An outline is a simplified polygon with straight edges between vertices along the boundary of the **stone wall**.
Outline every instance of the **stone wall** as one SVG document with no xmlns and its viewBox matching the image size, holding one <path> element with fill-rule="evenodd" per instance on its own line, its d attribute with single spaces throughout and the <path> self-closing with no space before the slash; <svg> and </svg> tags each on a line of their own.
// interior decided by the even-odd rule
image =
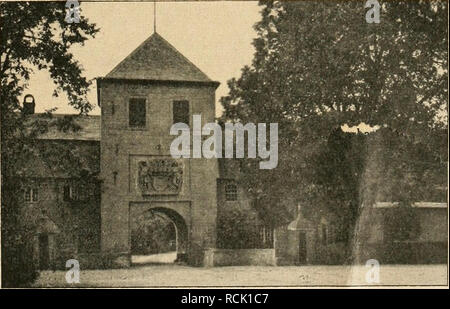
<svg viewBox="0 0 450 309">
<path fill-rule="evenodd" d="M 397 243 L 385 244 L 387 243 L 368 244 L 361 246 L 359 260 L 362 264 L 371 259 L 376 259 L 382 264 L 446 264 L 448 260 L 448 249 L 447 242 L 395 242 Z"/>
<path fill-rule="evenodd" d="M 22 185 L 19 194 L 19 201 L 21 205 L 21 218 L 34 232 L 33 244 L 34 258 L 38 263 L 40 256 L 40 235 L 48 237 L 48 268 L 54 268 L 58 260 L 68 257 L 72 258 L 80 252 L 95 252 L 100 250 L 100 185 L 96 179 L 89 180 L 70 177 L 67 171 L 63 170 L 63 166 L 51 166 L 37 155 L 24 169 L 24 177 L 21 181 Z M 53 147 L 57 149 L 68 149 L 79 153 L 81 157 L 85 156 L 84 162 L 94 169 L 90 171 L 95 173 L 99 164 L 99 158 L 100 146 L 98 141 L 71 141 L 39 140 L 43 147 Z M 63 191 L 69 186 L 84 194 L 77 200 L 66 199 Z M 37 201 L 25 201 L 24 196 L 26 187 L 37 191 Z M 58 155 L 57 151 L 51 155 Z"/>
<path fill-rule="evenodd" d="M 384 219 L 386 215 L 386 209 L 383 208 L 373 209 L 370 214 L 362 224 L 364 225 L 358 246 L 357 260 L 361 263 L 365 263 L 368 259 L 377 259 L 380 263 L 395 264 L 417 264 L 446 263 L 448 250 L 447 241 L 448 235 L 447 212 L 447 208 L 443 207 L 437 208 L 420 208 L 414 207 L 413 210 L 417 214 L 419 227 L 417 238 L 404 241 L 389 241 L 384 230 Z"/>
<path fill-rule="evenodd" d="M 175 136 L 168 134 L 173 123 L 172 114 L 172 102 L 176 100 L 189 100 L 191 120 L 193 114 L 201 114 L 202 124 L 215 121 L 215 86 L 162 83 L 135 83 L 131 81 L 112 82 L 103 80 L 99 85 L 100 91 L 100 103 L 102 108 L 101 143 L 101 176 L 103 180 L 102 197 L 102 252 L 130 252 L 130 205 L 151 205 L 155 203 L 166 203 L 188 221 L 189 232 L 188 257 L 190 264 L 199 265 L 203 260 L 203 250 L 207 247 L 215 247 L 216 243 L 217 188 L 218 168 L 217 160 L 199 158 L 183 159 L 183 174 L 182 189 L 178 194 L 166 195 L 143 195 L 136 181 L 136 161 L 141 159 L 162 158 L 171 158 L 170 146 Z M 130 98 L 145 98 L 147 102 L 146 127 L 142 129 L 128 128 L 128 105 Z M 190 206 L 187 213 L 185 208 L 187 202 Z"/>
<path fill-rule="evenodd" d="M 275 249 L 208 249 L 205 253 L 204 261 L 204 265 L 209 267 L 218 266 L 242 266 L 246 265 L 261 266 L 276 266 L 275 253 Z"/>
<path fill-rule="evenodd" d="M 274 240 L 275 238 L 274 245 L 277 261 L 277 265 L 291 265 L 312 264 L 316 264 L 316 253 L 318 246 L 318 241 L 317 232 L 314 230 L 307 230 L 303 231 L 295 230 L 288 230 L 286 226 L 282 226 L 275 229 Z M 300 261 L 300 233 L 304 233 L 305 236 L 306 248 L 303 249 L 306 253 L 304 261 Z"/>
<path fill-rule="evenodd" d="M 287 230 L 287 226 L 284 226 L 276 228 L 274 236 L 275 240 L 274 244 L 276 259 L 276 265 L 294 265 L 298 264 L 299 254 L 299 250 L 298 246 L 299 242 L 299 233 L 295 231 L 291 231 Z"/>
</svg>

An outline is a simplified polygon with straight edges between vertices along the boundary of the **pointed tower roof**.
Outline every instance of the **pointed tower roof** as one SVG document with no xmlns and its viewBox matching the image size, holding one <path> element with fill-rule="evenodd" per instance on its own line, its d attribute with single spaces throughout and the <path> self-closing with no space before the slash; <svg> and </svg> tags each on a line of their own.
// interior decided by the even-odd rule
<svg viewBox="0 0 450 309">
<path fill-rule="evenodd" d="M 125 79 L 140 80 L 169 81 L 205 82 L 209 83 L 213 82 L 210 78 L 185 57 L 174 47 L 157 33 L 155 32 L 114 68 L 110 73 L 106 75 L 106 79 Z"/>
</svg>

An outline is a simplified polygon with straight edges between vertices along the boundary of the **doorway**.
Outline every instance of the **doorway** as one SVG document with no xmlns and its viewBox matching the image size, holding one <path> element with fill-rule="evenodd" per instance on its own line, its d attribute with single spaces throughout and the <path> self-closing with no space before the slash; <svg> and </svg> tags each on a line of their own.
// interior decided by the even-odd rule
<svg viewBox="0 0 450 309">
<path fill-rule="evenodd" d="M 187 238 L 187 227 L 182 217 L 175 211 L 167 208 L 159 207 L 155 207 L 132 216 L 131 229 L 131 244 L 132 264 L 162 264 L 184 262 L 186 261 Z"/>
<path fill-rule="evenodd" d="M 39 266 L 40 270 L 45 270 L 49 268 L 49 262 L 50 258 L 49 253 L 49 239 L 47 234 L 39 234 Z"/>
<path fill-rule="evenodd" d="M 300 232 L 299 235 L 299 254 L 298 263 L 301 265 L 306 264 L 307 260 L 307 249 L 306 244 L 307 246 L 306 237 L 306 232 Z"/>
</svg>

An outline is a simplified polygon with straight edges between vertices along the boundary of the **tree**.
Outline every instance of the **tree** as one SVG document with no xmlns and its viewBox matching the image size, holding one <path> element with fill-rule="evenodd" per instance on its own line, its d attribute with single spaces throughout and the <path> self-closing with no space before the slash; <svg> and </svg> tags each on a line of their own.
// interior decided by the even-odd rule
<svg viewBox="0 0 450 309">
<path fill-rule="evenodd" d="M 146 255 L 159 253 L 163 253 L 176 250 L 175 242 L 176 240 L 176 229 L 174 223 L 169 220 L 166 216 L 150 212 L 149 213 L 137 218 L 133 223 L 133 227 L 131 231 L 131 252 L 135 255 Z"/>
<path fill-rule="evenodd" d="M 279 165 L 274 170 L 259 170 L 253 160 L 245 159 L 242 165 L 243 171 L 241 181 L 258 200 L 262 215 L 279 224 L 286 223 L 285 212 L 278 202 L 286 196 L 294 197 L 308 208 L 310 213 L 334 203 L 335 213 L 352 213 L 347 222 L 348 230 L 352 231 L 358 215 L 358 208 L 370 194 L 367 186 L 374 187 L 367 179 L 366 170 L 373 158 L 371 153 L 357 151 L 365 142 L 361 140 L 351 147 L 329 148 L 329 139 L 345 125 L 354 126 L 363 124 L 373 129 L 384 128 L 410 145 L 422 144 L 424 149 L 429 149 L 433 161 L 440 156 L 445 161 L 446 155 L 437 150 L 436 144 L 447 144 L 440 132 L 448 130 L 446 116 L 448 87 L 447 80 L 447 1 L 381 1 L 381 22 L 377 24 L 366 24 L 364 2 L 350 1 L 345 2 L 325 1 L 275 2 L 262 2 L 262 20 L 255 25 L 258 37 L 254 40 L 255 54 L 252 64 L 243 68 L 239 79 L 232 78 L 228 83 L 229 95 L 220 99 L 225 111 L 221 121 L 262 122 L 277 122 L 279 126 Z M 395 166 L 397 181 L 402 182 L 408 175 Z M 327 160 L 349 164 L 337 170 Z M 320 182 L 320 173 L 331 176 L 326 182 Z M 408 153 L 401 151 L 402 162 L 407 163 Z M 342 185 L 357 186 L 351 190 L 338 187 Z M 351 170 L 358 171 L 358 165 L 363 171 L 350 174 Z M 337 200 L 334 192 L 343 193 Z M 390 160 L 385 156 L 379 159 Z"/>
<path fill-rule="evenodd" d="M 315 199 L 316 207 L 310 207 L 310 211 L 315 211 L 318 205 L 334 214 L 334 222 L 338 228 L 336 232 L 338 240 L 347 241 L 350 235 L 349 230 L 353 229 L 353 225 L 358 216 L 358 204 L 361 203 L 360 196 L 360 185 L 363 180 L 365 165 L 365 159 L 367 155 L 367 137 L 363 134 L 346 133 L 340 128 L 331 133 L 326 143 L 321 149 L 311 163 L 315 176 L 311 180 L 320 193 L 320 200 Z"/>
<path fill-rule="evenodd" d="M 218 217 L 217 230 L 218 247 L 224 249 L 242 249 L 257 248 L 260 244 L 257 236 L 257 232 L 254 218 L 249 217 L 248 210 L 238 209 L 227 209 L 224 214 Z"/>
<path fill-rule="evenodd" d="M 20 219 L 18 203 L 16 197 L 21 183 L 16 167 L 25 166 L 27 158 L 39 152 L 35 136 L 46 131 L 51 124 L 66 129 L 70 128 L 75 129 L 70 119 L 61 119 L 49 121 L 37 121 L 30 123 L 27 115 L 22 112 L 19 100 L 34 70 L 48 70 L 55 84 L 54 96 L 63 92 L 67 95 L 69 104 L 83 113 L 89 112 L 92 108 L 86 97 L 90 83 L 82 74 L 82 67 L 70 51 L 71 47 L 79 44 L 83 45 L 86 40 L 94 36 L 100 30 L 81 15 L 79 23 L 70 23 L 65 22 L 66 13 L 65 2 L 1 2 L 0 7 L 0 54 L 1 58 L 0 69 L 1 89 L 0 87 L 1 121 L 2 229 L 2 286 L 22 286 L 30 283 L 36 276 L 29 250 L 20 250 L 29 247 L 29 230 Z"/>
</svg>

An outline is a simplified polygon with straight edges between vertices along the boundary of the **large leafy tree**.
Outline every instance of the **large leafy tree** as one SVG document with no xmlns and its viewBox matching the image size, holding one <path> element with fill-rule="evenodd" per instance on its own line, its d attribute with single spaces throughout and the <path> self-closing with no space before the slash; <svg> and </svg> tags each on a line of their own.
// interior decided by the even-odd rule
<svg viewBox="0 0 450 309">
<path fill-rule="evenodd" d="M 0 54 L 1 58 L 0 69 L 1 139 L 2 211 L 2 282 L 4 286 L 18 286 L 29 283 L 36 275 L 28 243 L 29 229 L 19 217 L 19 207 L 17 199 L 21 179 L 19 173 L 20 167 L 26 165 L 30 157 L 38 155 L 42 158 L 50 158 L 56 155 L 40 154 L 36 136 L 48 129 L 49 125 L 55 125 L 64 129 L 77 129 L 69 119 L 65 118 L 53 121 L 50 116 L 46 121 L 35 121 L 31 123 L 23 112 L 19 100 L 34 70 L 47 70 L 55 84 L 54 96 L 65 93 L 70 104 L 82 113 L 88 113 L 92 108 L 86 97 L 90 83 L 82 74 L 82 68 L 71 52 L 71 46 L 83 44 L 87 40 L 95 36 L 99 30 L 82 15 L 78 23 L 65 22 L 66 14 L 65 2 L 54 2 L 0 2 Z"/>
<path fill-rule="evenodd" d="M 99 30 L 82 15 L 78 23 L 69 23 L 65 21 L 67 13 L 64 2 L 5 2 L 0 4 L 0 54 L 1 58 L 0 69 L 0 78 L 1 86 L 0 91 L 1 113 L 2 150 L 8 157 L 3 159 L 8 164 L 2 164 L 2 174 L 7 175 L 14 172 L 15 161 L 10 161 L 21 156 L 11 155 L 14 151 L 21 154 L 23 143 L 17 144 L 17 138 L 23 141 L 35 138 L 36 133 L 42 132 L 45 128 L 42 122 L 38 122 L 32 130 L 24 130 L 24 121 L 27 116 L 19 112 L 22 108 L 19 99 L 27 85 L 31 75 L 35 69 L 48 71 L 55 84 L 54 95 L 58 96 L 62 91 L 68 96 L 68 103 L 83 113 L 89 112 L 92 108 L 86 97 L 90 83 L 82 74 L 82 68 L 69 49 L 75 45 L 83 45 L 86 40 L 94 36 Z M 70 126 L 69 119 L 63 119 L 57 126 L 66 128 Z M 11 171 L 6 170 L 11 167 Z"/>
<path fill-rule="evenodd" d="M 439 144 L 446 144 L 447 119 L 446 115 L 448 87 L 447 80 L 447 1 L 381 1 L 381 22 L 369 24 L 365 19 L 364 1 L 322 1 L 262 2 L 262 20 L 255 25 L 258 37 L 254 40 L 255 54 L 252 64 L 243 68 L 240 78 L 229 80 L 230 94 L 220 100 L 224 108 L 223 121 L 259 122 L 275 122 L 279 124 L 279 166 L 272 170 L 260 170 L 253 160 L 244 160 L 241 180 L 258 200 L 259 209 L 264 216 L 275 224 L 285 223 L 289 218 L 279 202 L 287 196 L 292 196 L 308 207 L 311 214 L 320 213 L 320 207 L 333 208 L 336 214 L 346 214 L 348 231 L 357 219 L 359 206 L 366 198 L 373 201 L 375 185 L 366 179 L 369 174 L 366 169 L 375 157 L 371 152 L 374 148 L 366 138 L 346 138 L 337 133 L 344 125 L 353 126 L 362 124 L 373 129 L 382 128 L 398 138 L 397 152 L 379 151 L 377 161 L 387 162 L 393 154 L 404 164 L 394 166 L 396 181 L 401 183 L 411 175 L 401 168 L 411 157 L 401 140 L 408 145 L 418 145 L 429 150 L 432 163 L 427 166 L 430 170 L 435 162 L 445 162 L 446 156 Z M 385 150 L 389 148 L 389 143 L 377 143 Z M 383 182 L 382 175 L 377 180 Z"/>
</svg>

